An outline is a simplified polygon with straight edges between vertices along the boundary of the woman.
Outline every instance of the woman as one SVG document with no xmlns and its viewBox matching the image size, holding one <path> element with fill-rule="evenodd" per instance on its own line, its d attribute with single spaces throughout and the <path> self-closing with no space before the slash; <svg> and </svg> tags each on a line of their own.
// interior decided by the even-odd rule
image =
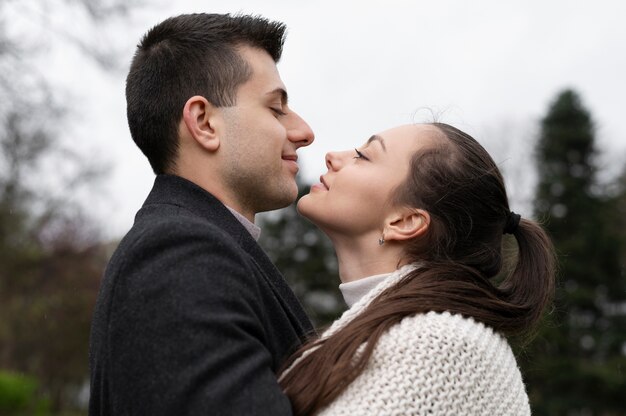
<svg viewBox="0 0 626 416">
<path fill-rule="evenodd" d="M 530 415 L 527 395 L 512 350 L 504 337 L 529 334 L 552 297 L 554 282 L 554 253 L 549 239 L 537 224 L 510 211 L 501 173 L 489 155 L 473 138 L 448 124 L 434 124 L 401 126 L 371 137 L 362 148 L 326 155 L 327 172 L 298 203 L 298 211 L 326 232 L 336 248 L 342 292 L 350 308 L 318 339 L 306 343 L 286 365 L 279 381 L 291 400 L 295 414 L 352 415 Z M 515 236 L 519 250 L 511 272 L 503 273 L 502 236 L 506 233 Z"/>
</svg>

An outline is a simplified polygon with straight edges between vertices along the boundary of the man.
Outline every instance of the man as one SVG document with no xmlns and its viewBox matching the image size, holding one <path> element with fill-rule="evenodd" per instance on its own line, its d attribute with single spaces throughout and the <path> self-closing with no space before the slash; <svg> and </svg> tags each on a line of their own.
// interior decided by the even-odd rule
<svg viewBox="0 0 626 416">
<path fill-rule="evenodd" d="M 291 414 L 290 404 L 278 386 L 275 373 L 285 358 L 313 328 L 290 288 L 255 241 L 260 231 L 253 221 L 258 212 L 284 207 L 296 199 L 297 148 L 309 145 L 315 137 L 307 124 L 288 107 L 286 89 L 276 68 L 284 39 L 285 25 L 258 17 L 204 14 L 173 17 L 152 28 L 141 41 L 130 68 L 126 88 L 128 119 L 132 138 L 146 156 L 157 176 L 152 190 L 107 267 L 93 319 L 90 350 L 91 382 L 90 415 L 189 415 L 194 414 L 272 415 Z"/>
</svg>

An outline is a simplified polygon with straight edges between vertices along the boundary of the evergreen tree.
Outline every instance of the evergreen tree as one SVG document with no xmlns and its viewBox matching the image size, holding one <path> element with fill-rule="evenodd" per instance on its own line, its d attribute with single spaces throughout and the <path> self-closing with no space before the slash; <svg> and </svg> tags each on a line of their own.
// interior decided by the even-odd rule
<svg viewBox="0 0 626 416">
<path fill-rule="evenodd" d="M 623 397 L 626 390 L 626 317 L 623 309 L 626 304 L 626 280 L 620 270 L 619 218 L 614 199 L 609 198 L 597 181 L 596 153 L 593 121 L 575 91 L 565 90 L 557 96 L 541 123 L 541 130 L 536 153 L 539 179 L 535 204 L 535 216 L 544 223 L 555 244 L 559 261 L 559 282 L 554 308 L 534 344 L 525 351 L 522 364 L 535 415 L 567 415 L 582 414 L 605 415 L 626 414 L 626 403 Z"/>
<path fill-rule="evenodd" d="M 259 242 L 297 295 L 315 326 L 324 326 L 336 319 L 346 306 L 338 289 L 339 281 L 336 256 L 330 240 L 315 226 L 297 213 L 295 203 L 286 208 L 279 211 L 263 215 L 261 219 L 262 229 L 261 237 Z M 310 189 L 308 185 L 299 183 L 299 198 Z"/>
<path fill-rule="evenodd" d="M 626 277 L 626 164 L 624 164 L 622 173 L 616 182 L 615 193 L 615 201 L 617 218 L 616 223 L 616 230 L 618 231 L 621 244 L 620 251 L 620 259 L 621 275 Z M 626 309 L 625 305 L 623 309 Z"/>
</svg>

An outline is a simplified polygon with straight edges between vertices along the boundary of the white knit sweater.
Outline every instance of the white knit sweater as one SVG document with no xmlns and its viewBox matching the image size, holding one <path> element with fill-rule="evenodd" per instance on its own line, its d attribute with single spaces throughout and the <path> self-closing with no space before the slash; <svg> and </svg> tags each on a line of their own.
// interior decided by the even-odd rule
<svg viewBox="0 0 626 416">
<path fill-rule="evenodd" d="M 459 315 L 431 312 L 407 317 L 393 327 L 380 338 L 365 369 L 342 393 L 335 401 L 321 411 L 318 415 L 426 415 L 430 416 L 449 415 L 483 415 L 487 416 L 518 415 L 530 415 L 530 407 L 522 378 L 509 344 L 503 337 L 482 324 Z M 391 275 L 346 311 L 321 337 L 326 337 L 338 330 L 360 313 L 379 294 L 399 281 L 413 266 L 405 266 Z"/>
</svg>

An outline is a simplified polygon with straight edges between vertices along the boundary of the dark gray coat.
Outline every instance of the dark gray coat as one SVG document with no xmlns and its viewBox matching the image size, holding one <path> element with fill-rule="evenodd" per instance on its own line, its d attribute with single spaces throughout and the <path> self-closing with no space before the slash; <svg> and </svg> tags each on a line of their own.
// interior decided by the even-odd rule
<svg viewBox="0 0 626 416">
<path fill-rule="evenodd" d="M 159 175 L 132 228 L 119 245 L 106 270 L 93 319 L 90 348 L 91 386 L 90 415 L 291 415 L 289 402 L 278 386 L 275 373 L 282 362 L 313 328 L 297 299 L 280 274 L 248 232 L 223 204 L 195 184 L 176 176 Z"/>
</svg>

